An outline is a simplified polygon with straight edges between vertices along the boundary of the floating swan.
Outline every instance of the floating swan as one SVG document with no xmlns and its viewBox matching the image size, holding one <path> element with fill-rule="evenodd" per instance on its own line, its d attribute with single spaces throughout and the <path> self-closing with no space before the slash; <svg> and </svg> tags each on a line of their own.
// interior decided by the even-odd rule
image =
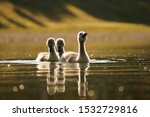
<svg viewBox="0 0 150 117">
<path fill-rule="evenodd" d="M 82 62 L 80 63 L 85 62 L 86 63 L 90 61 L 88 60 L 90 60 L 88 55 L 86 51 L 85 44 L 86 39 L 87 41 L 87 33 L 83 31 L 80 31 L 77 36 L 78 46 L 78 53 L 74 52 L 65 52 L 61 57 L 61 61 L 64 62 Z"/>
<path fill-rule="evenodd" d="M 63 38 L 57 38 L 56 42 L 57 48 L 57 50 L 60 58 L 64 53 L 65 51 L 64 47 L 65 45 L 65 42 Z"/>
<path fill-rule="evenodd" d="M 78 53 L 69 51 L 65 52 L 65 47 L 64 49 L 65 43 L 65 42 L 63 38 L 59 38 L 56 40 L 57 50 L 59 54 L 59 57 L 63 59 L 60 59 L 64 62 L 70 60 L 68 61 L 72 61 L 77 57 Z M 62 55 L 63 55 L 63 56 L 62 57 Z M 70 59 L 70 57 L 71 57 L 71 58 Z"/>
<path fill-rule="evenodd" d="M 48 38 L 46 42 L 46 44 L 48 47 L 48 52 L 40 52 L 37 57 L 36 60 L 37 61 L 45 61 L 58 62 L 60 59 L 56 51 L 55 46 L 55 39 L 51 37 L 52 38 Z"/>
</svg>

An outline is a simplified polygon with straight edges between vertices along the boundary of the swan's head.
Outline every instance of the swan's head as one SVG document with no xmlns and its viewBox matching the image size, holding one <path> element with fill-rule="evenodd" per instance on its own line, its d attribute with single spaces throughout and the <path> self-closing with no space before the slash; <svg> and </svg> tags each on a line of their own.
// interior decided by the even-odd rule
<svg viewBox="0 0 150 117">
<path fill-rule="evenodd" d="M 56 40 L 56 44 L 58 48 L 63 47 L 65 46 L 65 42 L 63 38 L 59 38 Z"/>
<path fill-rule="evenodd" d="M 51 37 L 47 39 L 46 44 L 48 47 L 52 47 L 55 46 L 55 39 Z"/>
<path fill-rule="evenodd" d="M 48 51 L 50 52 L 54 52 L 55 47 L 54 49 L 55 43 L 55 39 L 51 37 L 47 39 L 46 44 L 48 47 Z"/>
<path fill-rule="evenodd" d="M 87 38 L 87 33 L 83 31 L 80 31 L 77 36 L 77 40 L 79 40 L 79 42 L 84 42 Z"/>
<path fill-rule="evenodd" d="M 65 43 L 65 42 L 63 38 L 59 38 L 56 40 L 57 50 L 59 53 L 60 58 L 65 51 L 64 49 Z"/>
</svg>

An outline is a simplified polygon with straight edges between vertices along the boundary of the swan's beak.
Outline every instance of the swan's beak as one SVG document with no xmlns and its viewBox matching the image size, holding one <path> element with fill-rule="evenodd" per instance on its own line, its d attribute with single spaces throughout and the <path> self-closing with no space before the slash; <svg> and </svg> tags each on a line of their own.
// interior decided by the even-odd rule
<svg viewBox="0 0 150 117">
<path fill-rule="evenodd" d="M 86 37 L 87 35 L 87 33 L 84 33 L 82 36 L 82 37 Z"/>
</svg>

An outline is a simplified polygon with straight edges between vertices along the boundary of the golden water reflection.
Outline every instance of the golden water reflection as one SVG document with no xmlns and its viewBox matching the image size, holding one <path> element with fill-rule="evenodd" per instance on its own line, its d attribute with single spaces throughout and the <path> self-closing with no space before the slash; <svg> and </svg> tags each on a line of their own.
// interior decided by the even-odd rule
<svg viewBox="0 0 150 117">
<path fill-rule="evenodd" d="M 37 66 L 38 70 L 37 72 L 39 73 L 48 71 L 47 72 L 47 79 L 46 83 L 47 87 L 47 91 L 48 95 L 54 95 L 58 93 L 65 93 L 66 89 L 66 84 L 67 80 L 66 81 L 66 76 L 77 76 L 76 79 L 73 79 L 72 82 L 76 81 L 78 95 L 82 100 L 82 98 L 85 99 L 88 93 L 88 83 L 87 78 L 86 78 L 88 74 L 87 71 L 89 67 L 89 63 L 63 63 L 51 62 L 53 63 L 42 64 L 38 64 Z M 67 87 L 71 89 L 73 87 Z"/>
<path fill-rule="evenodd" d="M 148 58 L 144 60 L 133 57 L 134 58 L 126 58 L 126 61 L 121 61 L 117 59 L 117 62 L 113 63 L 107 60 L 103 61 L 105 60 L 96 59 L 96 62 L 91 62 L 90 64 L 82 63 L 64 63 L 36 62 L 33 60 L 14 60 L 0 61 L 0 99 L 150 99 L 150 94 L 148 93 L 150 90 L 150 82 L 149 78 L 150 74 L 149 67 L 150 69 L 150 59 Z"/>
</svg>

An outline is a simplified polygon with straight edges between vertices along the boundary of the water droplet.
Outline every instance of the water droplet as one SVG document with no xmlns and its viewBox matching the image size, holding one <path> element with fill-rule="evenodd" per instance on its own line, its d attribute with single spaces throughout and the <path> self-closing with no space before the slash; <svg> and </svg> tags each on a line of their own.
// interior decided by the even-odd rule
<svg viewBox="0 0 150 117">
<path fill-rule="evenodd" d="M 118 89 L 119 92 L 123 92 L 124 91 L 124 87 L 123 86 L 119 86 Z"/>
<path fill-rule="evenodd" d="M 144 71 L 148 71 L 148 67 L 145 66 L 143 69 Z"/>
<path fill-rule="evenodd" d="M 19 90 L 17 86 L 14 86 L 13 88 L 13 92 L 18 92 L 18 90 Z"/>
<path fill-rule="evenodd" d="M 21 90 L 25 90 L 23 89 L 25 88 L 23 84 L 20 84 L 19 87 Z"/>
<path fill-rule="evenodd" d="M 10 67 L 10 64 L 6 65 L 9 67 Z"/>
<path fill-rule="evenodd" d="M 88 91 L 88 96 L 93 97 L 95 96 L 95 91 L 91 90 Z"/>
</svg>

